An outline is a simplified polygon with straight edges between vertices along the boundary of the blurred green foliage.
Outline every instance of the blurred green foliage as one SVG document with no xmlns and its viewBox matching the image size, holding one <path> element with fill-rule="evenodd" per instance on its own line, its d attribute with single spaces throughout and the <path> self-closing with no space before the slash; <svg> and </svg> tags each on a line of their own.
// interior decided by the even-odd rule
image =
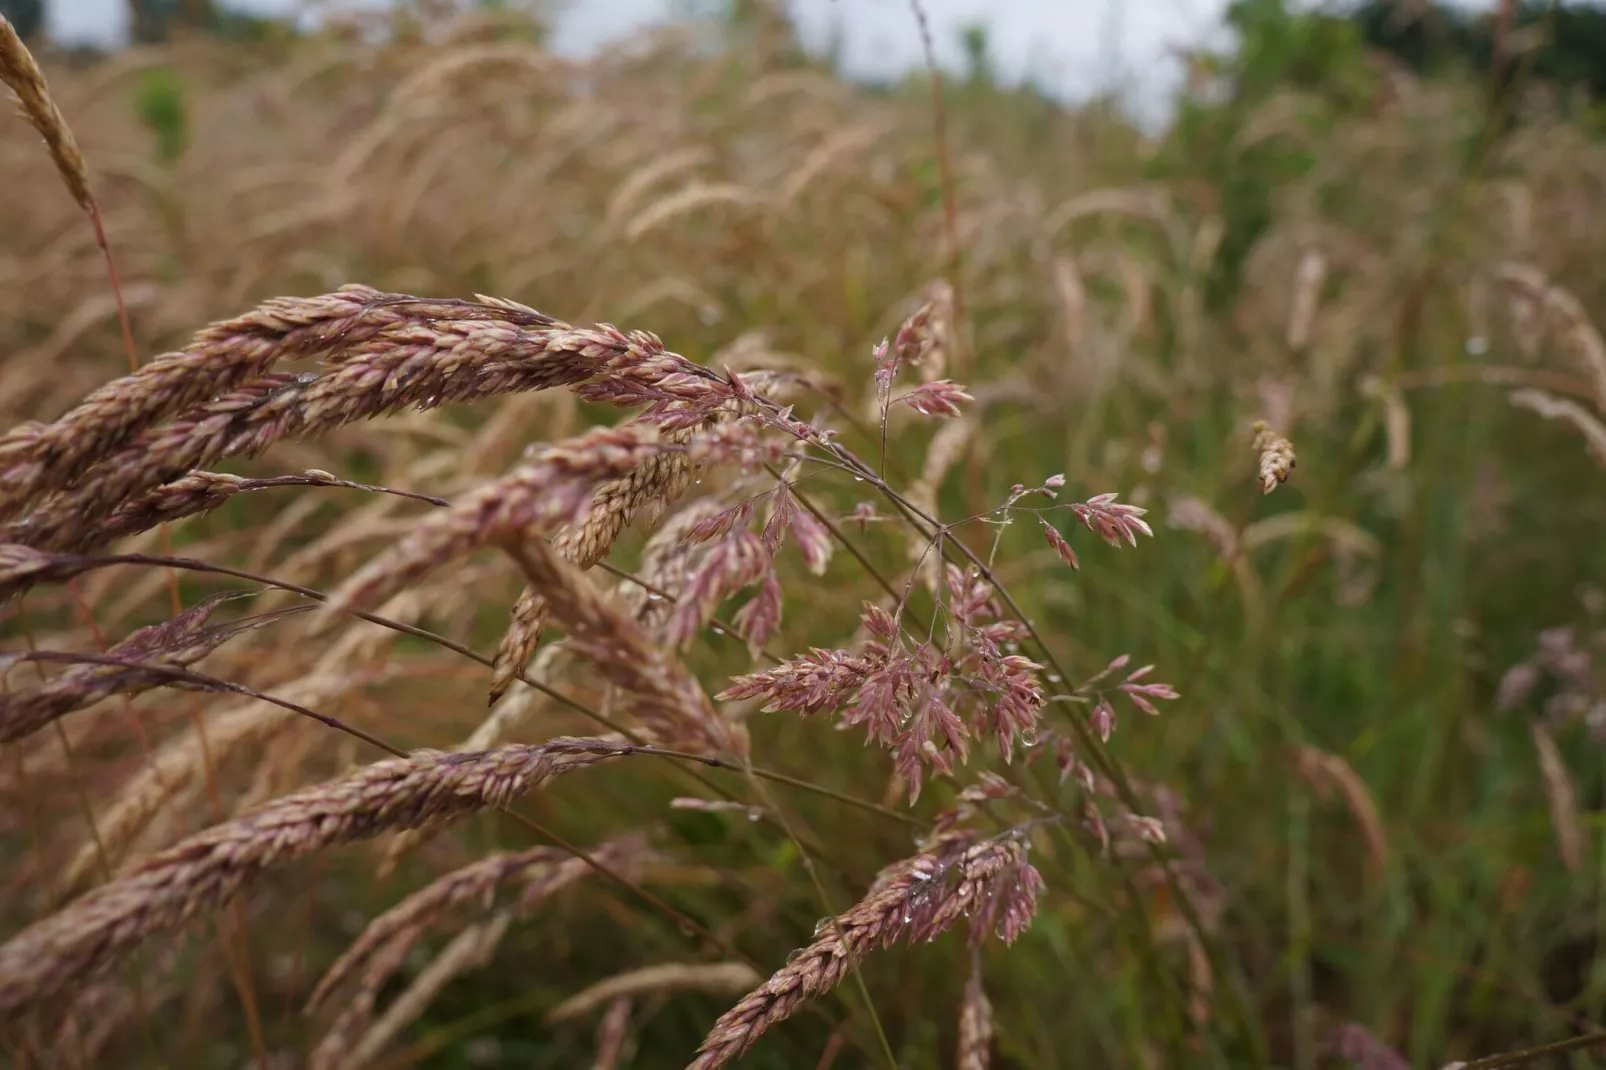
<svg viewBox="0 0 1606 1070">
<path fill-rule="evenodd" d="M 188 137 L 184 83 L 180 74 L 170 67 L 155 67 L 143 73 L 135 97 L 135 108 L 140 120 L 155 138 L 158 159 L 165 165 L 173 165 L 183 155 Z"/>
</svg>

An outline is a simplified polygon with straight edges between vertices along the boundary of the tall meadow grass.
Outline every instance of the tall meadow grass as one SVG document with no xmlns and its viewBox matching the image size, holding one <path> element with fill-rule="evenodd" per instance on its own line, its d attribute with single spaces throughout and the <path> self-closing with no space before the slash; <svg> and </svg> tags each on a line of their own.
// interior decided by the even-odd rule
<svg viewBox="0 0 1606 1070">
<path fill-rule="evenodd" d="M 1550 1065 L 1590 1066 L 1606 1007 L 1602 638 L 1606 636 L 1606 347 L 1593 314 L 1606 296 L 1606 150 L 1536 92 L 1497 138 L 1479 86 L 1383 72 L 1359 107 L 1287 87 L 1224 121 L 1145 136 L 1102 103 L 1071 110 L 982 79 L 865 89 L 805 56 L 781 18 L 658 30 L 584 63 L 554 56 L 525 16 L 448 5 L 401 21 L 247 44 L 188 38 L 83 64 L 0 34 L 0 65 L 25 114 L 0 124 L 0 921 L 0 1052 L 14 1066 L 920 1067 L 1516 1065 L 1498 1053 L 1547 1046 Z M 1273 151 L 1297 168 L 1260 174 L 1266 216 L 1246 239 L 1236 173 Z"/>
</svg>

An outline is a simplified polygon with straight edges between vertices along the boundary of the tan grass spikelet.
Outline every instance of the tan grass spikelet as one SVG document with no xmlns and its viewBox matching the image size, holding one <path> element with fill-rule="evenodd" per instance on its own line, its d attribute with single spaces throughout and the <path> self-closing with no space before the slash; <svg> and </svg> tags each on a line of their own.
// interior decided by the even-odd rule
<svg viewBox="0 0 1606 1070">
<path fill-rule="evenodd" d="M 141 628 L 108 649 L 105 656 L 123 664 L 80 662 L 35 686 L 0 692 L 0 743 L 10 743 L 28 736 L 69 713 L 88 708 L 114 694 L 129 695 L 184 683 L 161 670 L 181 670 L 202 660 L 230 640 L 253 629 L 271 624 L 285 613 L 248 618 L 230 625 L 207 626 L 212 612 L 227 595 L 208 598 L 167 621 Z"/>
<path fill-rule="evenodd" d="M 690 990 L 726 995 L 737 995 L 758 984 L 763 979 L 749 964 L 738 962 L 712 963 L 667 963 L 639 968 L 598 981 L 566 999 L 546 1015 L 548 1023 L 561 1023 L 586 1016 L 618 999 L 648 994 Z"/>
<path fill-rule="evenodd" d="M 670 515 L 644 545 L 637 574 L 663 594 L 658 595 L 633 582 L 621 581 L 618 595 L 631 609 L 634 619 L 655 642 L 665 642 L 667 627 L 674 607 L 687 583 L 687 577 L 698 569 L 709 550 L 711 544 L 689 538 L 689 532 L 699 524 L 723 512 L 726 508 L 718 498 L 706 497 L 691 501 Z"/>
<path fill-rule="evenodd" d="M 766 199 L 744 185 L 732 182 L 696 182 L 655 201 L 636 214 L 624 228 L 623 236 L 626 241 L 637 243 L 658 228 L 680 217 L 717 205 L 728 205 L 752 209 L 768 205 Z"/>
<path fill-rule="evenodd" d="M 620 318 L 634 319 L 662 303 L 678 303 L 695 312 L 704 323 L 719 322 L 724 316 L 724 307 L 715 295 L 684 276 L 664 275 L 654 280 L 622 302 L 620 306 Z"/>
<path fill-rule="evenodd" d="M 633 1001 L 626 997 L 621 997 L 613 1001 L 597 1026 L 596 1037 L 596 1051 L 591 1070 L 616 1070 L 621 1060 L 634 1055 L 634 1045 L 630 1043 L 630 1019 Z"/>
<path fill-rule="evenodd" d="M 954 465 L 965 453 L 975 435 L 976 427 L 974 419 L 962 417 L 944 422 L 929 442 L 920 477 L 910 488 L 906 496 L 911 503 L 928 515 L 938 516 L 938 491 Z M 911 530 L 906 552 L 908 561 L 917 571 L 923 584 L 932 592 L 939 590 L 941 579 L 941 550 Z"/>
<path fill-rule="evenodd" d="M 0 14 L 0 79 L 12 92 L 22 114 L 43 138 L 58 173 L 76 203 L 87 213 L 94 212 L 86 165 L 73 134 L 52 97 L 42 71 L 10 21 Z"/>
<path fill-rule="evenodd" d="M 421 517 L 410 534 L 344 581 L 333 593 L 322 617 L 330 622 L 349 609 L 412 584 L 452 560 L 510 538 L 532 540 L 572 516 L 594 494 L 593 487 L 637 470 L 650 459 L 674 455 L 661 449 L 654 426 L 629 423 L 618 428 L 602 427 L 544 450 L 503 477 L 482 484 L 447 508 Z"/>
<path fill-rule="evenodd" d="M 822 924 L 811 944 L 790 956 L 788 963 L 716 1021 L 687 1070 L 714 1070 L 740 1057 L 765 1031 L 794 1014 L 804 1002 L 834 987 L 868 954 L 901 938 L 913 941 L 933 938 L 970 913 L 976 914 L 976 925 L 984 930 L 1000 908 L 1011 920 L 1004 932 L 1007 941 L 1029 924 L 1040 879 L 1026 862 L 1023 845 L 1013 840 L 972 843 L 967 834 L 957 834 L 932 845 L 926 852 L 888 867 L 878 878 L 865 898 L 846 912 Z M 955 871 L 961 876 L 957 883 L 943 877 Z"/>
<path fill-rule="evenodd" d="M 1150 224 L 1158 230 L 1173 257 L 1185 258 L 1190 245 L 1185 228 L 1174 212 L 1170 192 L 1158 187 L 1111 187 L 1091 190 L 1072 197 L 1047 214 L 1042 223 L 1043 234 L 1050 239 L 1057 237 L 1065 228 L 1086 219 L 1108 217 Z"/>
<path fill-rule="evenodd" d="M 72 540 L 57 548 L 66 553 L 87 554 L 154 528 L 221 508 L 237 495 L 292 486 L 343 488 L 389 493 L 408 498 L 422 498 L 437 506 L 447 504 L 442 499 L 349 482 L 322 470 L 310 470 L 300 475 L 254 479 L 196 469 L 177 479 L 158 486 L 121 505 L 98 526 L 76 532 Z M 311 495 L 294 500 L 263 533 L 256 549 L 258 567 L 264 563 L 288 532 L 298 527 L 321 504 Z M 405 525 L 398 521 L 397 530 L 405 530 Z"/>
<path fill-rule="evenodd" d="M 582 573 L 539 539 L 525 545 L 504 545 L 505 551 L 515 559 L 529 584 L 542 592 L 554 619 L 565 627 L 572 652 L 592 663 L 609 683 L 619 688 L 621 705 L 652 737 L 669 746 L 701 752 L 746 754 L 748 742 L 745 727 L 718 712 L 699 683 L 673 652 L 654 642 L 634 620 L 627 616 Z"/>
<path fill-rule="evenodd" d="M 647 455 L 633 468 L 601 484 L 595 489 L 582 520 L 560 531 L 552 541 L 554 551 L 582 570 L 590 569 L 606 557 L 621 534 L 638 517 L 649 525 L 691 485 L 697 468 L 683 451 L 666 451 Z M 494 705 L 537 650 L 549 611 L 540 592 L 526 586 L 513 607 L 508 628 L 497 648 L 490 697 Z M 690 428 L 667 432 L 660 441 L 673 446 L 689 444 L 697 430 Z"/>
<path fill-rule="evenodd" d="M 15 366 L 5 370 L 16 377 L 15 385 L 21 385 L 22 375 L 29 372 L 36 374 L 39 366 L 56 364 L 71 350 L 80 345 L 89 331 L 107 321 L 114 321 L 118 313 L 117 297 L 113 294 L 93 293 L 84 296 L 59 322 L 55 330 L 39 345 L 19 355 Z M 129 309 L 156 305 L 164 295 L 164 289 L 152 283 L 134 283 L 123 287 L 122 303 Z M 0 390 L 12 384 L 0 378 Z"/>
<path fill-rule="evenodd" d="M 1365 783 L 1343 757 L 1306 745 L 1295 747 L 1294 755 L 1296 767 L 1307 782 L 1322 792 L 1336 787 L 1367 842 L 1369 858 L 1374 876 L 1384 874 L 1388 869 L 1389 843 L 1381 818 L 1371 794 Z"/>
<path fill-rule="evenodd" d="M 1159 284 L 1156 270 L 1147 258 L 1140 257 L 1122 246 L 1114 254 L 1115 273 L 1122 290 L 1125 312 L 1122 322 L 1122 338 L 1129 343 L 1148 330 L 1155 324 L 1157 296 Z"/>
<path fill-rule="evenodd" d="M 1294 285 L 1285 340 L 1289 349 L 1294 352 L 1302 352 L 1309 346 L 1313 335 L 1323 287 L 1328 276 L 1328 259 L 1320 249 L 1309 249 L 1302 254 L 1295 272 Z"/>
<path fill-rule="evenodd" d="M 645 543 L 637 576 L 669 597 L 657 596 L 633 581 L 622 579 L 615 594 L 653 643 L 663 643 L 665 627 L 680 591 L 708 549 L 708 544 L 687 539 L 687 532 L 698 523 L 724 510 L 716 498 L 701 498 L 673 513 Z M 457 749 L 461 751 L 485 749 L 505 741 L 525 721 L 541 693 L 517 679 L 495 700 L 487 717 Z M 571 657 L 563 640 L 541 647 L 523 674 L 539 683 L 550 683 L 560 665 Z M 391 837 L 380 862 L 381 873 L 391 873 L 402 854 L 414 848 L 426 837 L 424 831 L 413 830 Z"/>
<path fill-rule="evenodd" d="M 1370 557 L 1379 557 L 1384 547 L 1379 539 L 1353 522 L 1340 517 L 1324 516 L 1313 512 L 1301 510 L 1267 517 L 1248 526 L 1241 532 L 1240 543 L 1244 551 L 1251 551 L 1283 539 L 1300 536 L 1320 536 L 1348 553 Z"/>
<path fill-rule="evenodd" d="M 203 329 L 187 349 L 157 358 L 135 372 L 97 389 L 69 413 L 49 424 L 24 424 L 0 436 L 0 517 L 14 515 L 36 494 L 69 486 L 77 473 L 112 454 L 139 432 L 201 400 L 227 392 L 257 376 L 283 356 L 299 357 L 321 329 L 340 335 L 364 313 L 363 295 L 344 292 L 319 298 L 274 300 L 243 316 Z"/>
<path fill-rule="evenodd" d="M 262 748 L 296 719 L 294 712 L 254 700 L 233 704 L 220 713 L 206 715 L 204 741 L 193 727 L 162 746 L 141 771 L 133 776 L 95 819 L 100 839 L 114 860 L 125 856 L 164 807 L 178 805 L 200 790 L 205 769 L 247 748 Z M 396 640 L 397 632 L 363 625 L 350 628 L 332 643 L 310 670 L 273 688 L 275 696 L 314 709 L 349 690 L 358 678 L 356 666 L 372 664 Z M 97 870 L 99 855 L 96 842 L 84 844 L 66 868 L 62 891 L 75 891 Z M 420 589 L 412 589 L 385 603 L 380 615 L 404 622 L 431 605 Z"/>
<path fill-rule="evenodd" d="M 660 449 L 653 428 L 627 424 L 616 428 L 598 428 L 567 443 L 548 448 L 507 476 L 487 483 L 452 506 L 424 517 L 409 536 L 348 578 L 331 595 L 320 619 L 331 622 L 337 614 L 422 578 L 451 559 L 496 544 L 514 558 L 551 613 L 569 632 L 571 648 L 602 670 L 607 679 L 628 693 L 628 707 L 648 728 L 694 748 L 726 749 L 740 744 L 740 734 L 715 712 L 703 690 L 677 660 L 658 647 L 561 553 L 540 538 L 544 527 L 565 514 L 572 514 L 584 500 L 583 488 L 631 468 Z"/>
<path fill-rule="evenodd" d="M 173 472 L 205 466 L 225 456 L 254 457 L 282 438 L 310 438 L 401 410 L 579 384 L 598 376 L 645 380 L 687 370 L 690 362 L 664 351 L 655 337 L 605 326 L 580 330 L 528 312 L 473 302 L 426 300 L 351 286 L 337 294 L 311 299 L 280 299 L 245 317 L 247 335 L 238 339 L 224 323 L 221 359 L 206 351 L 156 363 L 97 392 L 77 411 L 49 426 L 24 427 L 0 440 L 1 506 L 14 512 L 30 497 L 59 483 L 69 442 L 79 464 L 95 460 L 88 472 L 32 510 L 24 526 L 12 528 L 10 537 L 38 544 L 71 539 L 126 499 L 163 483 Z M 262 369 L 298 347 L 322 354 L 324 371 L 296 377 Z M 331 316 L 350 320 L 331 337 L 316 328 Z M 280 328 L 275 322 L 291 315 L 321 322 Z"/>
<path fill-rule="evenodd" d="M 399 503 L 393 499 L 376 499 L 353 510 L 343 523 L 334 526 L 307 544 L 274 562 L 275 552 L 280 549 L 291 530 L 276 520 L 263 531 L 262 544 L 253 548 L 248 566 L 254 571 L 263 571 L 273 562 L 275 576 L 292 583 L 313 583 L 325 568 L 337 565 L 359 548 L 377 541 L 394 541 L 403 537 L 415 527 L 417 519 L 393 515 Z M 265 598 L 291 598 L 290 593 L 269 592 Z M 286 512 L 299 512 L 293 504 Z"/>
<path fill-rule="evenodd" d="M 1510 393 L 1510 402 L 1515 406 L 1533 411 L 1547 419 L 1563 421 L 1570 424 L 1583 435 L 1588 452 L 1602 465 L 1606 465 L 1606 426 L 1597 416 L 1575 401 L 1535 389 L 1519 389 Z"/>
<path fill-rule="evenodd" d="M 1531 265 L 1513 262 L 1505 262 L 1497 266 L 1494 272 L 1495 278 L 1507 292 L 1509 311 L 1518 346 L 1526 358 L 1532 360 L 1537 356 L 1546 332 L 1547 311 L 1545 298 L 1550 284 L 1543 272 Z"/>
<path fill-rule="evenodd" d="M 1606 341 L 1580 300 L 1570 290 L 1552 282 L 1538 267 L 1516 262 L 1503 262 L 1495 268 L 1495 275 L 1511 295 L 1513 317 L 1521 346 L 1530 353 L 1536 352 L 1550 326 L 1559 325 L 1562 343 L 1588 375 L 1593 386 L 1596 406 L 1606 411 Z"/>
<path fill-rule="evenodd" d="M 495 701 L 486 717 L 454 751 L 463 752 L 489 749 L 510 739 L 529 717 L 543 696 L 541 692 L 521 680 L 516 682 Z M 394 872 L 402 857 L 414 849 L 428 837 L 427 830 L 414 829 L 401 832 L 389 838 L 382 849 L 378 865 L 378 875 L 383 878 Z M 542 648 L 524 675 L 538 683 L 549 684 L 559 662 L 568 654 L 560 641 Z"/>
<path fill-rule="evenodd" d="M 549 52 L 524 43 L 510 41 L 458 46 L 444 51 L 430 62 L 420 66 L 392 91 L 388 106 L 404 111 L 419 108 L 446 92 L 453 78 L 466 72 L 473 77 L 466 79 L 468 89 L 476 90 L 485 85 L 492 67 L 502 67 L 526 71 L 534 75 L 538 84 L 551 85 L 570 72 L 570 65 Z M 527 93 L 528 85 L 520 88 Z"/>
<path fill-rule="evenodd" d="M 1560 857 L 1568 870 L 1576 872 L 1582 866 L 1586 839 L 1578 808 L 1576 790 L 1551 733 L 1545 725 L 1535 722 L 1530 727 L 1539 760 L 1539 765 Z"/>
<path fill-rule="evenodd" d="M 1384 423 L 1387 445 L 1387 467 L 1392 471 L 1403 471 L 1409 464 L 1411 453 L 1411 411 L 1405 400 L 1404 393 L 1397 384 L 1386 384 L 1380 377 L 1368 375 L 1360 381 L 1361 395 L 1378 401 L 1384 409 Z"/>
<path fill-rule="evenodd" d="M 615 594 L 652 641 L 662 644 L 664 629 L 682 587 L 708 549 L 708 544 L 687 539 L 686 533 L 700 522 L 724 510 L 718 500 L 703 497 L 682 508 L 661 525 L 644 546 L 638 576 L 669 597 L 661 597 L 632 581 L 622 579 Z M 505 741 L 528 718 L 541 693 L 517 679 L 495 700 L 488 715 L 456 750 L 463 751 L 486 749 Z M 551 683 L 554 673 L 571 656 L 563 640 L 541 647 L 523 674 L 540 683 Z M 389 839 L 380 862 L 380 874 L 391 873 L 401 856 L 424 840 L 426 832 L 412 829 Z"/>
<path fill-rule="evenodd" d="M 743 108 L 756 109 L 789 95 L 803 96 L 818 104 L 834 105 L 842 101 L 844 94 L 843 84 L 819 71 L 805 68 L 776 70 L 763 73 L 745 87 L 742 99 Z"/>
<path fill-rule="evenodd" d="M 798 200 L 819 177 L 835 165 L 845 164 L 848 158 L 880 141 L 896 128 L 889 120 L 877 118 L 863 121 L 829 132 L 787 176 L 776 194 L 776 205 L 783 213 L 792 210 Z"/>
<path fill-rule="evenodd" d="M 507 740 L 526 722 L 535 708 L 541 692 L 519 680 L 496 701 L 485 718 L 464 741 L 458 749 L 465 750 L 485 749 Z M 563 643 L 559 641 L 542 648 L 525 671 L 525 675 L 538 683 L 550 683 L 563 659 L 569 655 Z"/>
<path fill-rule="evenodd" d="M 489 964 L 513 920 L 511 911 L 498 911 L 484 921 L 468 925 L 457 933 L 443 950 L 428 963 L 376 1021 L 347 1049 L 343 1035 L 331 1043 L 328 1038 L 315 1049 L 309 1063 L 309 1070 L 359 1070 L 377 1060 L 408 1025 L 420 1017 L 451 981 L 461 975 Z"/>
<path fill-rule="evenodd" d="M 171 946 L 163 947 L 143 974 L 140 986 L 130 986 L 125 978 L 112 975 L 100 979 L 72 993 L 53 1038 L 37 1050 L 48 1053 L 40 1069 L 105 1065 L 113 1060 L 112 1050 L 115 1042 L 130 1043 L 126 1035 L 141 1018 L 152 1015 L 184 992 L 185 986 L 175 971 L 178 948 Z"/>
<path fill-rule="evenodd" d="M 1067 345 L 1073 358 L 1077 355 L 1082 346 L 1086 327 L 1087 292 L 1075 259 L 1070 257 L 1058 257 L 1053 261 L 1052 272 L 1055 289 L 1063 311 L 1063 321 Z"/>
<path fill-rule="evenodd" d="M 1259 455 L 1258 479 L 1264 494 L 1270 494 L 1279 485 L 1287 480 L 1296 463 L 1295 451 L 1290 441 L 1271 429 L 1265 420 L 1256 420 L 1252 427 L 1253 435 L 1251 446 Z"/>
<path fill-rule="evenodd" d="M 1545 296 L 1550 315 L 1561 323 L 1563 343 L 1589 375 L 1594 385 L 1596 407 L 1606 411 L 1606 340 L 1578 298 L 1568 290 L 1558 285 L 1552 285 L 1547 288 Z"/>
<path fill-rule="evenodd" d="M 333 993 L 365 969 L 382 949 L 400 940 L 414 945 L 428 928 L 455 907 L 474 903 L 489 904 L 503 888 L 523 886 L 537 889 L 543 897 L 592 871 L 589 865 L 556 847 L 538 847 L 519 852 L 492 854 L 435 879 L 371 921 L 325 973 L 306 1002 L 309 1013 L 326 1004 Z M 591 858 L 611 868 L 643 853 L 645 845 L 635 837 L 599 846 L 588 853 Z"/>
<path fill-rule="evenodd" d="M 1209 539 L 1221 560 L 1225 562 L 1238 559 L 1241 550 L 1240 533 L 1229 520 L 1201 499 L 1190 496 L 1183 496 L 1172 500 L 1169 504 L 1168 522 L 1170 526 L 1203 534 Z"/>
<path fill-rule="evenodd" d="M 178 927 L 229 900 L 264 871 L 336 845 L 371 838 L 388 831 L 450 820 L 482 809 L 506 806 L 543 780 L 632 751 L 618 740 L 559 738 L 537 746 L 513 745 L 464 756 L 421 751 L 411 758 L 378 762 L 348 776 L 283 798 L 189 838 L 17 934 L 0 947 L 0 1022 L 10 1021 L 66 989 L 118 963 L 152 934 Z"/>
<path fill-rule="evenodd" d="M 161 810 L 200 785 L 207 761 L 216 762 L 235 750 L 261 746 L 284 730 L 297 716 L 279 707 L 251 701 L 236 704 L 220 714 L 206 714 L 205 745 L 192 729 L 161 747 L 149 764 L 122 786 L 115 797 L 95 819 L 100 838 L 114 863 L 132 849 Z M 275 689 L 276 696 L 313 708 L 345 689 L 345 676 L 316 675 Z M 77 891 L 99 871 L 99 847 L 94 841 L 83 844 L 66 868 L 58 890 L 63 894 Z"/>
<path fill-rule="evenodd" d="M 513 920 L 526 915 L 561 890 L 603 868 L 634 878 L 647 855 L 640 837 L 629 837 L 594 848 L 583 859 L 556 848 L 537 848 L 515 854 L 495 854 L 438 879 L 374 921 L 326 975 L 308 1004 L 309 1010 L 326 1000 L 329 993 L 361 968 L 356 993 L 312 1053 L 311 1067 L 320 1070 L 363 1066 L 377 1057 L 411 1021 L 416 1020 L 453 978 L 488 963 Z M 477 901 L 491 913 L 484 920 L 465 926 L 375 1021 L 372 1016 L 381 989 L 434 923 L 453 907 Z M 500 887 L 512 884 L 522 885 L 517 901 L 491 911 L 491 904 Z"/>
<path fill-rule="evenodd" d="M 694 146 L 679 149 L 653 157 L 647 163 L 628 174 L 609 198 L 604 214 L 605 226 L 611 230 L 623 230 L 626 218 L 636 216 L 641 199 L 659 183 L 684 172 L 703 166 L 713 160 L 713 154 L 707 148 Z"/>
<path fill-rule="evenodd" d="M 1090 190 L 1072 197 L 1048 214 L 1044 221 L 1044 230 L 1051 235 L 1081 219 L 1099 215 L 1119 215 L 1168 227 L 1173 222 L 1169 196 L 1164 190 L 1144 188 L 1112 188 Z"/>
</svg>

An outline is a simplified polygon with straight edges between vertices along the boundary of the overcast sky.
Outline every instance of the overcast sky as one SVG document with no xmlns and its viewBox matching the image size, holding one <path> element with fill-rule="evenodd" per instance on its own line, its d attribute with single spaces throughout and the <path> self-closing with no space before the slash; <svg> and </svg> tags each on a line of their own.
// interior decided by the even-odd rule
<svg viewBox="0 0 1606 1070">
<path fill-rule="evenodd" d="M 1217 38 L 1227 0 L 922 0 L 944 64 L 959 62 L 958 29 L 977 21 L 988 26 L 999 67 L 1006 75 L 1030 74 L 1074 99 L 1112 86 L 1122 89 L 1139 109 L 1150 114 L 1169 96 L 1180 75 L 1180 65 L 1170 58 L 1169 49 Z M 788 0 L 808 40 L 821 43 L 840 27 L 850 71 L 871 74 L 892 74 L 922 62 L 920 41 L 908 0 Z M 667 18 L 683 0 L 557 0 L 556 47 L 567 54 L 584 55 L 646 23 Z M 53 36 L 69 40 L 117 41 L 126 31 L 127 0 L 47 0 Z M 235 9 L 278 14 L 297 8 L 296 0 L 222 0 Z M 1467 6 L 1490 7 L 1494 0 L 1462 0 Z M 384 0 L 344 0 L 368 5 Z"/>
</svg>

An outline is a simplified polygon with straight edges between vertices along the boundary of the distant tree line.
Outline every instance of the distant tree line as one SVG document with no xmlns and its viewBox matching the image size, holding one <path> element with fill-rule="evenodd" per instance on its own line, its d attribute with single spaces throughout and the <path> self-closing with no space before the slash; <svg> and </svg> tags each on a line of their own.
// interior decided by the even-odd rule
<svg viewBox="0 0 1606 1070">
<path fill-rule="evenodd" d="M 1429 73 L 1460 65 L 1510 78 L 1524 68 L 1530 77 L 1570 88 L 1586 88 L 1592 96 L 1606 100 L 1606 7 L 1595 3 L 1520 0 L 1508 14 L 1471 11 L 1436 0 L 1405 4 L 1397 0 L 1365 0 L 1349 9 L 1345 17 L 1360 30 L 1364 44 L 1393 55 L 1417 72 Z"/>
<path fill-rule="evenodd" d="M 44 29 L 44 0 L 0 0 L 0 14 L 9 20 L 24 39 L 34 38 Z"/>
</svg>

